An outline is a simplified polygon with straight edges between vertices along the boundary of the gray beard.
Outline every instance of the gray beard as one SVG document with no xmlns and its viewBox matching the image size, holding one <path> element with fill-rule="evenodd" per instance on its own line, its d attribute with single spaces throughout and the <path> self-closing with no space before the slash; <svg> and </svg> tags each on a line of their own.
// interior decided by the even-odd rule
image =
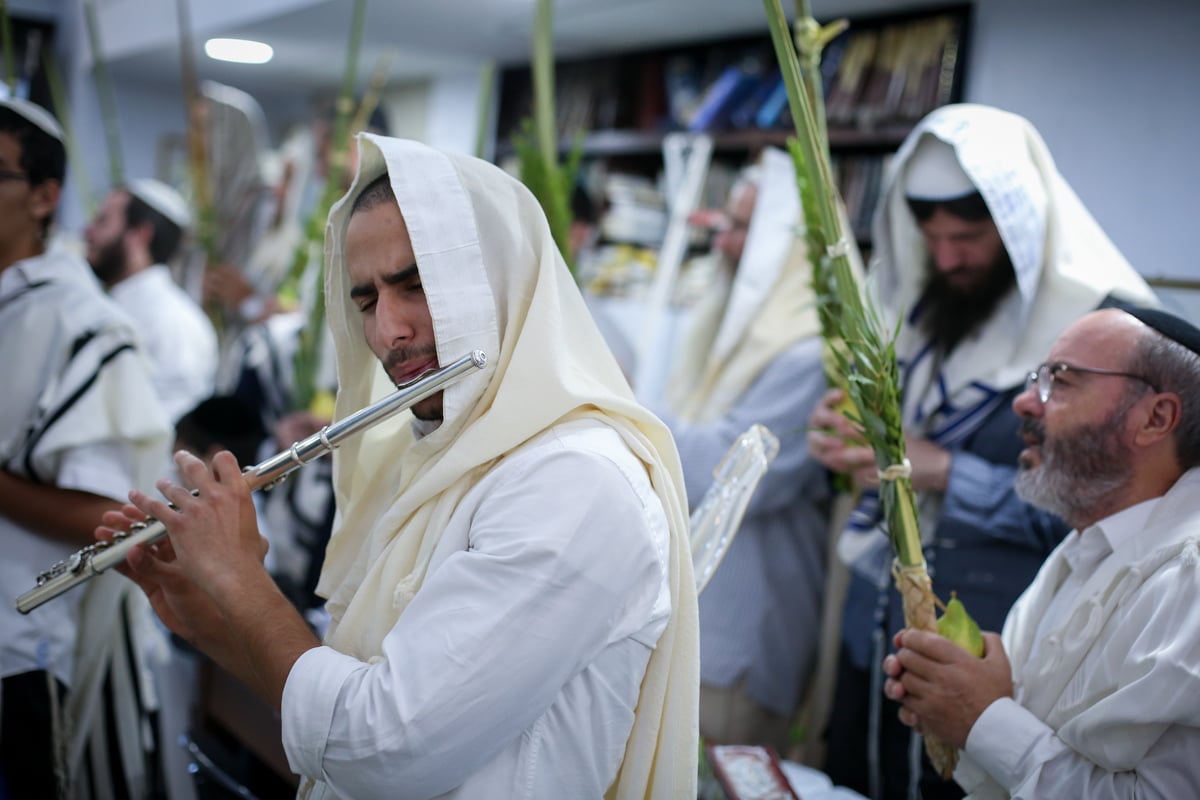
<svg viewBox="0 0 1200 800">
<path fill-rule="evenodd" d="M 1046 438 L 1042 423 L 1028 418 L 1021 423 L 1024 430 L 1037 432 L 1041 441 L 1041 464 L 1031 468 L 1021 466 L 1013 483 L 1018 496 L 1027 503 L 1058 516 L 1072 524 L 1080 518 L 1094 518 L 1098 509 L 1104 508 L 1108 496 L 1127 484 L 1132 474 L 1131 452 L 1120 439 L 1119 430 L 1129 407 L 1124 403 L 1099 424 L 1088 425 L 1072 431 L 1064 437 Z"/>
</svg>

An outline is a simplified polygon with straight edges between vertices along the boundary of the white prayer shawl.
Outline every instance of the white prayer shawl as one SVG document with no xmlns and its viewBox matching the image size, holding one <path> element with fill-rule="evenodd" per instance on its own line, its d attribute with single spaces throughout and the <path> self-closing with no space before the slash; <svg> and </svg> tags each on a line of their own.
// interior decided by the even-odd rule
<svg viewBox="0 0 1200 800">
<path fill-rule="evenodd" d="M 1043 360 L 1057 338 L 1071 323 L 1100 304 L 1110 294 L 1130 302 L 1158 306 L 1153 292 L 1107 237 L 1056 168 L 1044 141 L 1030 123 L 1014 114 L 982 105 L 958 104 L 941 107 L 925 117 L 908 136 L 892 161 L 873 226 L 875 253 L 871 275 L 886 325 L 890 330 L 903 317 L 895 347 L 905 387 L 903 417 L 906 429 L 952 449 L 987 417 L 1004 392 L 1021 384 L 1028 372 Z M 948 357 L 938 363 L 928 336 L 910 317 L 926 285 L 928 252 L 904 194 L 905 166 L 922 137 L 928 134 L 953 146 L 962 167 L 983 196 L 1014 267 L 1017 287 L 975 334 L 959 343 Z M 838 551 L 845 564 L 857 564 L 864 574 L 874 572 L 873 563 L 888 566 L 886 539 L 875 535 L 870 506 L 863 506 L 839 541 Z M 926 544 L 934 538 L 941 496 L 923 492 L 919 499 L 922 537 Z"/>
<path fill-rule="evenodd" d="M 801 206 L 791 157 L 779 149 L 768 148 L 762 155 L 762 174 L 742 256 L 731 284 L 723 281 L 714 286 L 697 310 L 679 354 L 679 365 L 672 375 L 669 398 L 673 410 L 686 421 L 705 422 L 720 417 L 737 401 L 765 368 L 796 341 L 819 334 L 815 295 L 812 289 L 811 270 L 804 241 Z"/>
<path fill-rule="evenodd" d="M 406 222 L 433 322 L 439 362 L 446 365 L 476 347 L 488 353 L 488 367 L 450 386 L 444 393 L 444 422 L 418 441 L 404 421 L 378 427 L 344 445 L 334 456 L 334 481 L 339 510 L 318 589 L 333 617 L 327 644 L 365 661 L 381 654 L 381 642 L 420 587 L 442 530 L 462 498 L 497 460 L 556 423 L 583 418 L 599 419 L 614 428 L 645 467 L 671 527 L 671 619 L 652 654 L 642 686 L 624 761 L 609 795 L 622 798 L 694 796 L 697 743 L 698 649 L 697 608 L 687 540 L 686 502 L 678 457 L 668 430 L 636 401 L 596 327 L 553 241 L 541 209 L 526 188 L 494 166 L 473 158 L 440 153 L 418 143 L 360 134 L 360 167 L 349 193 L 331 210 L 326 239 L 328 311 L 336 347 L 340 384 L 335 414 L 340 419 L 393 389 L 364 339 L 359 312 L 351 301 L 342 250 L 353 196 L 386 170 Z"/>
<path fill-rule="evenodd" d="M 891 323 L 910 312 L 925 286 L 927 253 L 918 227 L 907 206 L 903 189 L 904 166 L 922 137 L 930 134 L 953 146 L 963 169 L 982 194 L 1014 266 L 1019 297 L 1014 308 L 1002 308 L 972 338 L 961 343 L 940 370 L 947 397 L 955 397 L 977 382 L 998 390 L 1020 385 L 1028 371 L 1042 361 L 1061 332 L 1074 320 L 1094 309 L 1110 292 L 1131 301 L 1158 305 L 1151 290 L 1108 238 L 1058 171 L 1039 133 L 1018 115 L 981 105 L 959 104 L 939 108 L 923 119 L 902 144 L 893 160 L 873 228 L 879 297 Z M 901 359 L 910 359 L 927 344 L 926 336 L 912 325 L 902 326 L 896 351 Z M 927 413 L 941 401 L 941 395 L 935 393 L 919 398 Z"/>
<path fill-rule="evenodd" d="M 93 274 L 82 261 L 64 252 L 53 251 L 8 267 L 26 284 L 29 299 L 7 297 L 9 321 L 4 342 L 0 343 L 0 359 L 35 360 L 40 375 L 5 388 L 7 409 L 26 415 L 19 423 L 0 427 L 0 466 L 24 478 L 52 484 L 64 453 L 74 448 L 111 440 L 123 441 L 133 454 L 134 485 L 149 490 L 166 468 L 171 428 L 158 402 L 144 355 L 136 349 L 137 335 L 130 318 L 102 294 Z"/>
<path fill-rule="evenodd" d="M 1197 690 L 1196 645 L 1200 633 L 1200 470 L 1194 468 L 1183 475 L 1155 506 L 1139 534 L 1125 540 L 1089 576 L 1071 607 L 1060 614 L 1061 622 L 1036 643 L 1039 625 L 1068 567 L 1060 544 L 1007 616 L 1002 637 L 1013 671 L 1016 701 L 1054 730 L 1061 741 L 1100 768 L 1113 771 L 1133 770 L 1168 727 L 1175 725 L 1200 728 L 1200 694 Z M 1006 798 L 1009 794 L 964 754 L 955 778 L 975 798 Z"/>
<path fill-rule="evenodd" d="M 64 457 L 74 449 L 120 441 L 129 453 L 134 487 L 148 491 L 167 468 L 171 429 L 150 379 L 150 366 L 137 346 L 138 336 L 130 319 L 103 292 L 87 264 L 67 252 L 56 250 L 16 263 L 0 274 L 0 364 L 20 365 L 8 374 L 19 379 L 6 387 L 5 403 L 0 408 L 0 468 L 35 482 L 56 485 Z M 148 602 L 134 584 L 113 573 L 92 580 L 76 597 L 59 600 L 50 623 L 76 637 L 70 673 L 71 692 L 64 712 L 71 743 L 64 747 L 69 778 L 82 781 L 84 748 L 104 746 L 120 750 L 127 788 L 137 789 L 146 779 L 140 715 L 156 707 L 152 692 L 142 680 L 146 659 L 155 643 L 166 643 L 151 625 Z M 119 731 L 115 741 L 109 740 L 105 714 L 114 715 Z M 125 622 L 145 623 L 137 632 L 126 628 Z M 64 680 L 63 664 L 49 665 Z M 130 636 L 139 647 L 124 647 Z"/>
</svg>

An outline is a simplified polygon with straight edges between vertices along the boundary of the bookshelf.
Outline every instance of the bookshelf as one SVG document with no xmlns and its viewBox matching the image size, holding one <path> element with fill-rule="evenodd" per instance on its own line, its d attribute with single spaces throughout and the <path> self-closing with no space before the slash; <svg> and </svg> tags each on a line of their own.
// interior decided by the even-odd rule
<svg viewBox="0 0 1200 800">
<path fill-rule="evenodd" d="M 564 153 L 577 144 L 582 148 L 586 184 L 598 195 L 607 174 L 634 175 L 655 182 L 661 172 L 663 139 L 670 131 L 700 131 L 713 137 L 713 163 L 704 201 L 719 206 L 734 173 L 767 146 L 782 147 L 793 130 L 765 20 L 762 32 L 654 50 L 644 50 L 559 62 L 556 66 L 556 103 L 561 149 Z M 821 65 L 835 172 L 857 237 L 865 245 L 885 163 L 917 121 L 936 106 L 960 100 L 970 28 L 971 5 L 957 4 L 916 11 L 850 19 L 850 28 L 826 47 Z M 499 87 L 496 157 L 501 163 L 512 155 L 511 137 L 532 109 L 532 82 L 527 64 L 502 70 Z"/>
<path fill-rule="evenodd" d="M 55 111 L 44 59 L 53 53 L 55 27 L 53 23 L 13 14 L 8 21 L 11 35 L 13 77 L 16 81 L 15 94 L 31 101 L 51 111 Z"/>
</svg>

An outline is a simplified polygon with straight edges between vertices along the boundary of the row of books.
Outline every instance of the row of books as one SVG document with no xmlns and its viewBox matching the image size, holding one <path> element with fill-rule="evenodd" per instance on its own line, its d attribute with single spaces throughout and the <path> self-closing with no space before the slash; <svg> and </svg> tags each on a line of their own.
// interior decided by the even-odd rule
<svg viewBox="0 0 1200 800">
<path fill-rule="evenodd" d="M 670 130 L 719 131 L 746 129 L 784 129 L 792 127 L 786 93 L 774 52 L 767 37 L 749 37 L 716 44 L 560 63 L 556 68 L 556 105 L 560 135 L 567 138 L 582 132 L 617 129 L 661 132 Z M 967 19 L 962 12 L 947 11 L 889 22 L 854 24 L 824 48 L 821 66 L 828 121 L 833 126 L 872 129 L 883 125 L 912 123 L 937 106 L 952 101 L 961 64 L 960 54 Z M 504 141 L 532 111 L 532 84 L 529 70 L 515 67 L 503 75 L 498 133 Z"/>
<path fill-rule="evenodd" d="M 851 28 L 832 41 L 824 50 L 821 67 L 828 122 L 833 125 L 870 129 L 886 123 L 914 122 L 936 107 L 950 101 L 960 45 L 961 21 L 956 15 L 944 14 L 877 27 Z M 670 109 L 669 126 L 698 132 L 735 129 L 792 127 L 782 76 L 773 59 L 751 53 L 726 66 L 698 91 L 698 77 L 711 68 L 697 67 L 695 56 L 678 55 L 668 61 L 664 77 Z"/>
<path fill-rule="evenodd" d="M 845 205 L 850 226 L 856 239 L 860 242 L 868 242 L 871 237 L 871 226 L 883 186 L 883 181 L 892 160 L 892 154 L 874 155 L 834 156 L 831 164 L 841 197 Z"/>
</svg>

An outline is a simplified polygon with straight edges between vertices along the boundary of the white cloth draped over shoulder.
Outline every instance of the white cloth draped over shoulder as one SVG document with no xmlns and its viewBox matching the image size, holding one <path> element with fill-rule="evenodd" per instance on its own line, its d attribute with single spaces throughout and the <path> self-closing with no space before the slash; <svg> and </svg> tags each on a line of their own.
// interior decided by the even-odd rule
<svg viewBox="0 0 1200 800">
<path fill-rule="evenodd" d="M 326 238 L 326 294 L 340 380 L 335 415 L 339 419 L 393 390 L 364 340 L 359 311 L 351 301 L 342 252 L 352 199 L 371 180 L 387 172 L 408 229 L 434 327 L 439 362 L 445 365 L 476 347 L 488 353 L 489 366 L 449 387 L 444 393 L 444 422 L 418 439 L 403 419 L 373 429 L 343 446 L 334 455 L 334 481 L 339 510 L 318 590 L 327 600 L 332 622 L 327 643 L 365 662 L 380 655 L 383 641 L 420 588 L 446 523 L 464 497 L 498 461 L 558 423 L 593 419 L 613 428 L 641 462 L 664 509 L 670 530 L 670 619 L 649 660 L 624 761 L 609 796 L 624 798 L 694 796 L 698 675 L 696 601 L 687 540 L 686 502 L 678 457 L 667 428 L 637 402 L 593 323 L 552 239 L 540 207 L 527 189 L 496 167 L 473 158 L 440 153 L 417 143 L 362 134 L 359 138 L 360 167 L 350 191 L 331 212 Z"/>
<path fill-rule="evenodd" d="M 1200 741 L 1200 581 L 1200 468 L 1185 473 L 1145 514 L 1143 525 L 1110 533 L 1113 551 L 1087 574 L 1074 600 L 1039 632 L 1067 567 L 1068 541 L 1056 548 L 1008 616 L 1002 638 L 1013 668 L 1016 705 L 1007 699 L 992 704 L 972 729 L 955 779 L 975 798 L 1084 796 L 1100 798 L 1131 796 L 1134 782 L 1145 797 L 1180 797 L 1193 795 L 1200 775 L 1194 760 Z M 1110 521 L 1103 520 L 1077 536 L 1104 536 Z"/>
<path fill-rule="evenodd" d="M 940 367 L 946 395 L 951 398 L 975 381 L 998 390 L 1018 385 L 1032 367 L 1041 362 L 1057 337 L 1073 321 L 1093 309 L 1110 293 L 1134 302 L 1158 305 L 1151 290 L 1102 230 L 1057 169 L 1043 140 L 1029 122 L 1015 114 L 980 105 L 956 104 L 940 108 L 924 118 L 903 143 L 892 162 L 873 227 L 875 274 L 881 304 L 891 323 L 909 313 L 925 287 L 927 256 L 921 233 L 906 205 L 903 188 L 904 167 L 922 137 L 931 135 L 953 146 L 963 169 L 982 194 L 1013 264 L 1018 290 L 1013 303 L 1001 307 L 973 338 L 963 341 Z M 926 336 L 913 325 L 902 326 L 896 350 L 902 361 L 926 346 Z M 943 398 L 932 392 L 928 397 L 906 397 L 929 405 Z"/>
<path fill-rule="evenodd" d="M 803 235 L 803 218 L 791 156 L 780 150 L 768 147 L 762 155 L 762 175 L 741 258 L 732 281 L 723 281 L 701 300 L 680 351 L 667 396 L 672 411 L 688 422 L 708 422 L 727 411 L 771 362 L 795 342 L 820 334 L 811 270 Z"/>
<path fill-rule="evenodd" d="M 20 261 L 0 272 L 0 362 L 8 379 L 0 409 L 0 468 L 32 482 L 124 501 L 130 488 L 149 490 L 167 469 L 170 427 L 158 401 L 132 320 L 105 295 L 86 263 L 58 249 L 41 255 Z M 108 669 L 101 650 L 80 649 L 75 639 L 81 611 L 103 645 L 109 645 L 119 624 L 114 616 L 88 617 L 99 595 L 136 591 L 131 583 L 116 574 L 92 581 L 86 591 L 76 591 L 23 616 L 13 606 L 16 596 L 33 587 L 36 574 L 77 551 L 77 546 L 44 537 L 0 516 L 0 535 L 7 549 L 0 565 L 0 587 L 5 605 L 0 612 L 0 677 L 36 669 L 47 669 L 72 688 L 74 698 L 97 697 L 98 687 L 81 688 Z M 76 717 L 71 723 L 86 734 L 87 721 Z"/>
<path fill-rule="evenodd" d="M 53 484 L 61 460 L 71 449 L 116 441 L 129 448 L 134 486 L 149 489 L 166 468 L 170 426 L 148 380 L 150 366 L 137 346 L 138 335 L 131 319 L 102 293 L 93 274 L 82 261 L 60 250 L 14 264 L 4 271 L 4 298 L 7 334 L 0 348 L 1 363 L 22 365 L 29 374 L 6 387 L 0 439 L 0 464 L 20 477 Z"/>
</svg>

